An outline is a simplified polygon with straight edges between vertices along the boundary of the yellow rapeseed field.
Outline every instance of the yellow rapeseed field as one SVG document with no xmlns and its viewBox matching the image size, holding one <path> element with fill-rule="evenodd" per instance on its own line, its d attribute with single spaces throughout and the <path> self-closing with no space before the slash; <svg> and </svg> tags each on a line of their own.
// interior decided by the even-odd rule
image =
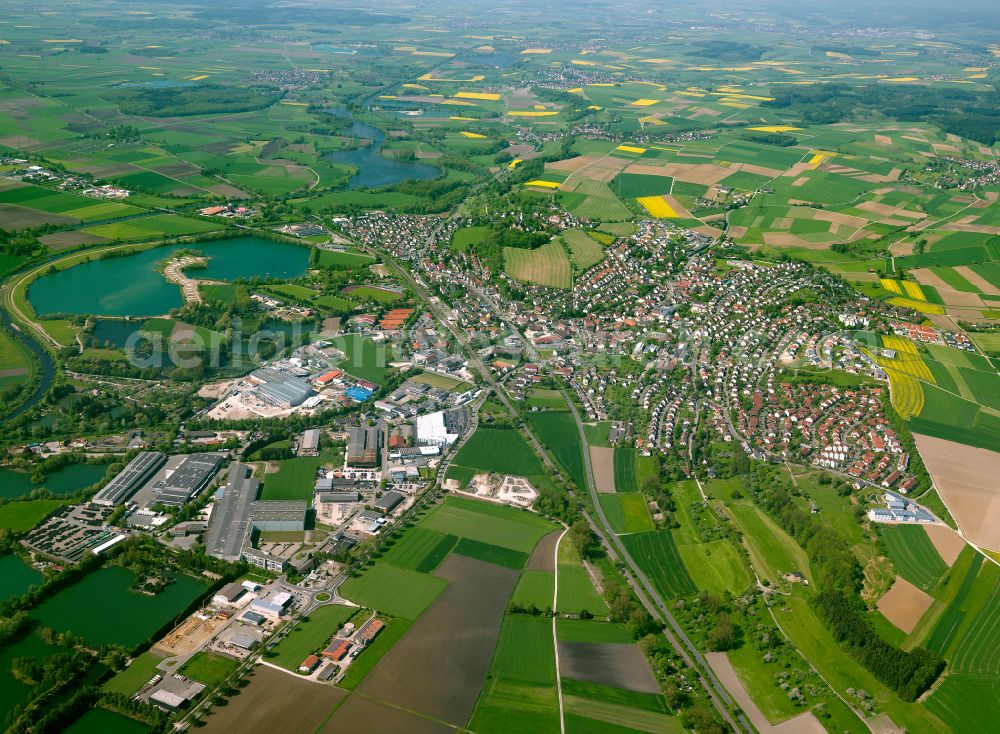
<svg viewBox="0 0 1000 734">
<path fill-rule="evenodd" d="M 489 93 L 467 92 L 463 91 L 455 94 L 454 97 L 460 99 L 470 99 L 488 101 L 497 101 L 502 98 L 500 94 L 496 93 Z"/>
<path fill-rule="evenodd" d="M 771 133 L 782 133 L 800 130 L 802 128 L 791 126 L 775 125 L 773 126 L 757 126 L 747 128 L 750 130 Z"/>
<path fill-rule="evenodd" d="M 461 135 L 467 138 L 474 139 L 484 139 L 488 136 L 472 132 L 466 131 L 460 131 Z"/>
<path fill-rule="evenodd" d="M 476 74 L 469 78 L 465 79 L 449 78 L 435 77 L 432 72 L 428 72 L 418 77 L 418 81 L 451 82 L 458 83 L 467 83 L 483 81 L 486 77 L 484 75 Z"/>
<path fill-rule="evenodd" d="M 620 145 L 615 149 L 625 152 L 638 154 L 642 154 L 646 152 L 646 148 L 639 147 L 627 145 Z"/>
<path fill-rule="evenodd" d="M 908 297 L 918 300 L 928 301 L 919 284 L 911 281 L 902 281 L 902 285 L 905 290 Z"/>
<path fill-rule="evenodd" d="M 660 101 L 655 99 L 642 98 L 630 103 L 630 106 L 637 106 L 642 107 L 654 105 Z"/>
<path fill-rule="evenodd" d="M 514 110 L 506 112 L 509 117 L 538 117 L 553 116 L 558 114 L 558 111 L 547 111 L 525 110 Z"/>
<path fill-rule="evenodd" d="M 925 400 L 922 388 L 918 380 L 905 373 L 890 367 L 883 367 L 890 380 L 890 396 L 892 405 L 902 418 L 907 420 L 914 416 L 919 416 L 923 409 Z"/>
<path fill-rule="evenodd" d="M 942 315 L 946 312 L 943 306 L 904 297 L 892 297 L 887 302 L 893 305 L 914 310 L 921 313 L 931 315 Z"/>
<path fill-rule="evenodd" d="M 558 182 L 553 182 L 541 180 L 533 180 L 528 182 L 523 185 L 530 187 L 537 187 L 555 189 L 562 185 Z"/>
<path fill-rule="evenodd" d="M 519 164 L 523 162 L 522 159 L 514 159 L 507 165 L 508 169 L 512 169 L 516 168 Z"/>
<path fill-rule="evenodd" d="M 884 348 L 891 349 L 902 354 L 918 354 L 917 346 L 909 340 L 901 337 L 885 335 L 881 337 Z"/>
<path fill-rule="evenodd" d="M 648 196 L 646 197 L 637 197 L 637 202 L 652 216 L 659 219 L 666 218 L 677 218 L 678 214 L 674 210 L 661 196 Z"/>
<path fill-rule="evenodd" d="M 898 281 L 894 279 L 881 278 L 879 282 L 882 288 L 890 291 L 899 295 L 904 295 Z"/>
</svg>

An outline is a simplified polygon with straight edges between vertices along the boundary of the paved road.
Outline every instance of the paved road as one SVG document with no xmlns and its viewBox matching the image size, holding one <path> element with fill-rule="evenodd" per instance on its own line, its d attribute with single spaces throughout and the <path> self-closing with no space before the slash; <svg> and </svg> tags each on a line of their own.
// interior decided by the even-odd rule
<svg viewBox="0 0 1000 734">
<path fill-rule="evenodd" d="M 552 632 L 554 651 L 555 666 L 560 718 L 560 734 L 565 734 L 565 719 L 564 704 L 561 683 L 560 663 L 557 630 L 557 624 L 558 614 L 552 614 Z M 567 531 L 564 529 L 557 540 L 553 551 L 554 557 L 554 586 L 552 607 L 553 611 L 558 609 L 558 602 L 559 564 L 558 559 L 559 547 L 565 536 Z"/>
<path fill-rule="evenodd" d="M 736 731 L 751 734 L 755 731 L 749 721 L 741 711 L 733 715 L 730 711 L 737 706 L 703 657 L 670 612 L 666 604 L 648 578 L 633 560 L 618 536 L 612 531 L 599 500 L 583 424 L 576 406 L 562 388 L 563 394 L 577 425 L 583 449 L 588 489 L 600 526 L 596 528 L 599 534 L 612 549 L 615 556 L 624 563 L 627 569 L 626 577 L 640 599 L 655 617 L 659 617 L 668 624 L 663 634 L 687 665 L 698 672 L 701 683 L 719 714 Z M 592 527 L 596 526 L 591 519 Z"/>
</svg>

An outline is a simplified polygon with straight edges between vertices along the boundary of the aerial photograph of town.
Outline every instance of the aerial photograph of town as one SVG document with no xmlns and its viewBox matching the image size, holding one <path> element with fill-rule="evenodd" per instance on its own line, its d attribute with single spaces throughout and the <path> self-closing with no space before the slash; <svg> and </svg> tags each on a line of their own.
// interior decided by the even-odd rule
<svg viewBox="0 0 1000 734">
<path fill-rule="evenodd" d="M 599 0 L 246 0 L 3 0 L 0 4 L 0 734 L 995 734 L 1000 731 L 1000 4 L 993 0 L 749 0 L 744 3 Z"/>
</svg>

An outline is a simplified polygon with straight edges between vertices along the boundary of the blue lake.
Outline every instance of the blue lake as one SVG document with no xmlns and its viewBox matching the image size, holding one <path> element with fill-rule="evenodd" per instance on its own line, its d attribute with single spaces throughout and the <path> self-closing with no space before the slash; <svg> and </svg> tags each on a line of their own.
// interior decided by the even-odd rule
<svg viewBox="0 0 1000 734">
<path fill-rule="evenodd" d="M 357 172 L 349 181 L 347 188 L 352 190 L 390 186 L 407 180 L 420 180 L 436 178 L 440 173 L 439 169 L 426 163 L 390 158 L 381 155 L 380 151 L 385 140 L 385 134 L 379 128 L 356 121 L 341 132 L 342 136 L 370 140 L 371 144 L 363 147 L 329 152 L 325 157 L 329 162 L 356 167 Z M 346 116 L 346 111 L 333 109 L 325 112 L 340 117 Z"/>
<path fill-rule="evenodd" d="M 299 277 L 307 271 L 310 248 L 253 237 L 244 237 L 195 244 L 156 247 L 131 255 L 86 262 L 55 273 L 41 276 L 29 286 L 28 299 L 39 316 L 61 313 L 113 316 L 154 316 L 166 314 L 183 303 L 179 287 L 168 282 L 156 268 L 159 263 L 180 249 L 198 249 L 209 259 L 207 268 L 189 271 L 196 278 L 229 281 L 257 277 L 283 279 Z"/>
</svg>

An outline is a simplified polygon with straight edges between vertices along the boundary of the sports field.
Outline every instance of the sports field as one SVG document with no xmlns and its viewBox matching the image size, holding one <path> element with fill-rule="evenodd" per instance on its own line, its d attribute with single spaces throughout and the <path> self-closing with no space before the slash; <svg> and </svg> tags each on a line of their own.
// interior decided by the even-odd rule
<svg viewBox="0 0 1000 734">
<path fill-rule="evenodd" d="M 227 656 L 209 652 L 200 651 L 190 658 L 179 671 L 180 674 L 200 682 L 211 688 L 222 684 L 237 668 L 240 664 L 235 660 Z"/>
<path fill-rule="evenodd" d="M 263 475 L 263 485 L 261 498 L 265 500 L 302 500 L 310 504 L 316 480 L 317 471 L 324 461 L 321 457 L 301 457 L 281 461 L 277 472 Z"/>
</svg>

